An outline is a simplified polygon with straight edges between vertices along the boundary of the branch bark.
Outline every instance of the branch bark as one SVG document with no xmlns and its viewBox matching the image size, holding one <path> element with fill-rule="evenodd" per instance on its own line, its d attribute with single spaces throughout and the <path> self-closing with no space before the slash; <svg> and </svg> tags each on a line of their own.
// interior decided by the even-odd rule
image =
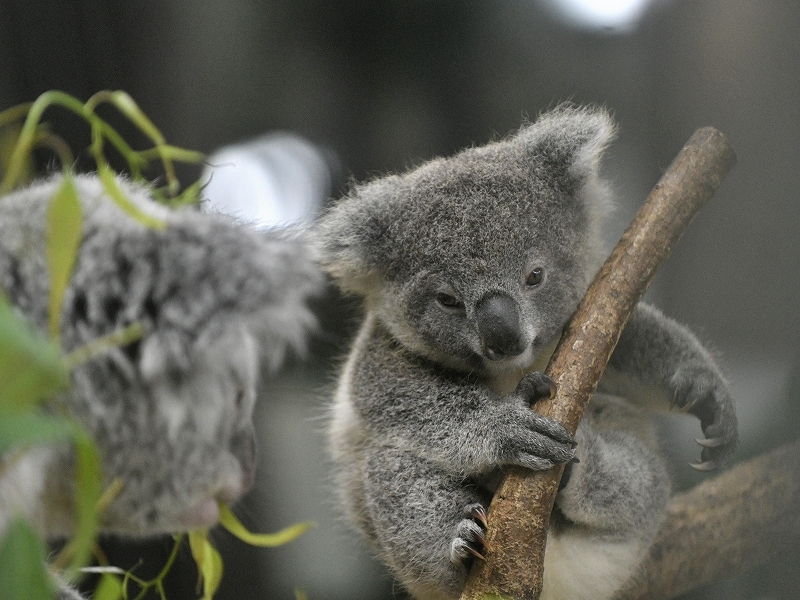
<svg viewBox="0 0 800 600">
<path fill-rule="evenodd" d="M 696 587 L 734 575 L 777 559 L 783 554 L 800 547 L 800 438 L 741 464 L 671 499 L 665 520 L 638 573 L 618 596 L 617 600 L 656 600 L 684 593 Z"/>
<path fill-rule="evenodd" d="M 546 371 L 555 381 L 559 390 L 553 400 L 539 403 L 533 409 L 562 423 L 569 431 L 574 432 L 630 314 L 651 282 L 661 264 L 701 206 L 712 196 L 736 161 L 734 152 L 724 135 L 711 127 L 697 130 L 664 174 L 596 277 L 566 328 Z M 465 600 L 476 600 L 488 594 L 495 594 L 520 600 L 535 600 L 541 591 L 544 550 L 549 520 L 563 467 L 559 466 L 544 472 L 532 472 L 519 468 L 509 469 L 489 508 L 485 561 L 475 561 L 461 598 Z"/>
</svg>

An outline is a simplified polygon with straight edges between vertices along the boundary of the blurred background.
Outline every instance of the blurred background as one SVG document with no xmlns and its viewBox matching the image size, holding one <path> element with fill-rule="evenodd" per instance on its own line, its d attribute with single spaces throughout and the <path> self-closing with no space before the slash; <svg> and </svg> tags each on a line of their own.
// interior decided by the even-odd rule
<svg viewBox="0 0 800 600">
<path fill-rule="evenodd" d="M 84 100 L 99 89 L 125 89 L 174 144 L 216 154 L 210 165 L 225 168 L 210 177 L 223 206 L 246 217 L 246 207 L 221 197 L 238 185 L 262 200 L 252 219 L 264 225 L 308 219 L 328 198 L 340 196 L 350 178 L 361 180 L 502 136 L 561 100 L 605 105 L 615 114 L 620 133 L 605 163 L 621 208 L 608 240 L 610 248 L 667 165 L 696 128 L 712 124 L 730 137 L 740 161 L 712 202 L 700 213 L 660 273 L 647 298 L 693 329 L 719 353 L 719 360 L 733 385 L 742 427 L 742 459 L 797 436 L 800 407 L 800 6 L 792 0 L 189 0 L 125 2 L 117 0 L 0 0 L 0 110 L 31 99 L 49 89 L 62 89 Z M 312 600 L 404 597 L 337 515 L 325 456 L 322 417 L 332 378 L 358 317 L 356 308 L 331 294 L 318 306 L 325 333 L 315 341 L 313 356 L 266 383 L 258 414 L 261 462 L 256 486 L 236 511 L 251 529 L 273 530 L 300 520 L 316 520 L 316 529 L 287 547 L 265 550 L 250 548 L 219 533 L 227 569 L 219 599 L 294 598 L 297 589 Z M 800 583 L 797 552 L 778 564 L 695 592 L 685 598 L 796 598 Z M 664 427 L 680 488 L 700 480 L 684 464 L 696 457 L 697 424 L 674 417 Z M 171 539 L 135 546 L 109 544 L 111 559 L 126 569 L 145 558 L 137 573 L 159 570 Z M 48 118 L 75 149 L 88 145 L 88 133 L 80 123 L 54 110 Z M 173 598 L 194 597 L 195 575 L 186 559 L 172 577 Z M 224 182 L 239 168 L 248 174 L 244 183 Z"/>
</svg>

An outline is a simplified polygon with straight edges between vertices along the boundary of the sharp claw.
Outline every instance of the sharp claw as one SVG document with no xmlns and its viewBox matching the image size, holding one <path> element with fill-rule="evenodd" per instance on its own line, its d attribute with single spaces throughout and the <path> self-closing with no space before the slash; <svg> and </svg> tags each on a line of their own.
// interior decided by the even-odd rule
<svg viewBox="0 0 800 600">
<path fill-rule="evenodd" d="M 670 402 L 668 410 L 671 411 L 676 406 L 677 402 L 677 391 L 675 391 L 672 396 L 670 400 Z"/>
<path fill-rule="evenodd" d="M 696 463 L 689 463 L 689 466 L 698 471 L 705 472 L 714 470 L 719 467 L 719 462 L 714 460 L 707 461 Z"/>
<path fill-rule="evenodd" d="M 470 516 L 476 519 L 482 524 L 484 528 L 488 528 L 487 518 L 487 514 L 483 506 L 479 505 L 474 505 L 476 506 L 471 507 L 469 511 Z"/>
<path fill-rule="evenodd" d="M 484 556 L 476 550 L 471 547 L 472 546 L 466 545 L 466 550 L 479 559 L 484 561 L 486 560 Z"/>
<path fill-rule="evenodd" d="M 711 438 L 705 439 L 699 438 L 695 440 L 697 444 L 705 448 L 716 448 L 722 446 L 725 442 L 724 438 L 717 437 L 715 438 Z"/>
<path fill-rule="evenodd" d="M 482 532 L 476 532 L 475 535 L 478 539 L 483 547 L 487 550 L 491 549 L 490 545 L 488 544 L 484 533 Z"/>
<path fill-rule="evenodd" d="M 688 413 L 694 406 L 696 404 L 696 400 L 679 407 L 679 410 L 684 413 Z"/>
</svg>

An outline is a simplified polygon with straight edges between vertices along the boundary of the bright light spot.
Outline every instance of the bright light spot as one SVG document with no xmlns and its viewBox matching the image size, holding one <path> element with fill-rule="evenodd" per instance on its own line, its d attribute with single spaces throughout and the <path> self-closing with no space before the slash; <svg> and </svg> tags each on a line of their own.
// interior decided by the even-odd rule
<svg viewBox="0 0 800 600">
<path fill-rule="evenodd" d="M 229 214 L 257 227 L 268 227 L 288 225 L 310 220 L 316 215 L 331 192 L 332 178 L 330 157 L 320 148 L 301 137 L 290 133 L 274 132 L 243 143 L 221 148 L 210 156 L 202 176 L 204 186 L 203 195 L 208 201 L 202 206 L 209 211 Z"/>
<path fill-rule="evenodd" d="M 627 29 L 633 26 L 643 13 L 650 0 L 545 0 L 562 17 L 580 26 L 597 29 Z"/>
</svg>

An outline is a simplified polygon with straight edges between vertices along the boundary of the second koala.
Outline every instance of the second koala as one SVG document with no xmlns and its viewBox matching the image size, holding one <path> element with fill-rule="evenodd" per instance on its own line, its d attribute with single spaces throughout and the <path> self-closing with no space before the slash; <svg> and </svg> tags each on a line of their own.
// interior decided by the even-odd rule
<svg viewBox="0 0 800 600">
<path fill-rule="evenodd" d="M 301 351 L 316 322 L 307 302 L 320 291 L 324 279 L 299 242 L 275 232 L 257 232 L 219 215 L 208 215 L 189 208 L 172 211 L 154 201 L 148 188 L 120 178 L 116 181 L 134 208 L 164 222 L 164 229 L 151 228 L 134 219 L 111 199 L 98 177 L 81 175 L 73 178 L 83 217 L 82 242 L 61 309 L 61 344 L 67 353 L 135 322 L 147 330 L 142 339 L 121 348 L 111 348 L 73 370 L 71 387 L 59 402 L 91 434 L 101 453 L 105 487 L 117 478 L 124 486 L 102 516 L 101 531 L 127 536 L 144 537 L 214 525 L 218 518 L 217 501 L 233 502 L 251 487 L 255 471 L 255 446 L 252 417 L 261 374 L 279 368 L 288 352 Z M 48 325 L 47 210 L 64 179 L 56 175 L 0 198 L 0 295 L 6 296 L 15 310 L 46 334 Z M 14 513 L 23 513 L 48 538 L 70 535 L 74 525 L 72 448 L 53 445 L 0 455 L 0 537 Z"/>
<path fill-rule="evenodd" d="M 611 598 L 635 569 L 661 521 L 669 490 L 668 476 L 648 420 L 648 411 L 674 403 L 700 418 L 705 437 L 699 469 L 711 469 L 728 459 L 737 443 L 737 423 L 729 391 L 711 356 L 688 330 L 643 303 L 634 311 L 573 442 L 562 426 L 529 410 L 532 401 L 551 393 L 551 383 L 541 372 L 563 327 L 583 295 L 601 260 L 601 222 L 610 209 L 609 194 L 598 173 L 600 157 L 615 131 L 605 111 L 562 106 L 505 140 L 426 163 L 402 175 L 391 175 L 356 187 L 318 222 L 314 236 L 323 263 L 344 291 L 362 295 L 367 314 L 340 378 L 332 409 L 329 433 L 343 507 L 402 584 L 418 599 L 457 598 L 471 562 L 481 552 L 486 510 L 504 465 L 541 469 L 572 460 L 558 495 L 546 552 L 542 599 Z"/>
</svg>

